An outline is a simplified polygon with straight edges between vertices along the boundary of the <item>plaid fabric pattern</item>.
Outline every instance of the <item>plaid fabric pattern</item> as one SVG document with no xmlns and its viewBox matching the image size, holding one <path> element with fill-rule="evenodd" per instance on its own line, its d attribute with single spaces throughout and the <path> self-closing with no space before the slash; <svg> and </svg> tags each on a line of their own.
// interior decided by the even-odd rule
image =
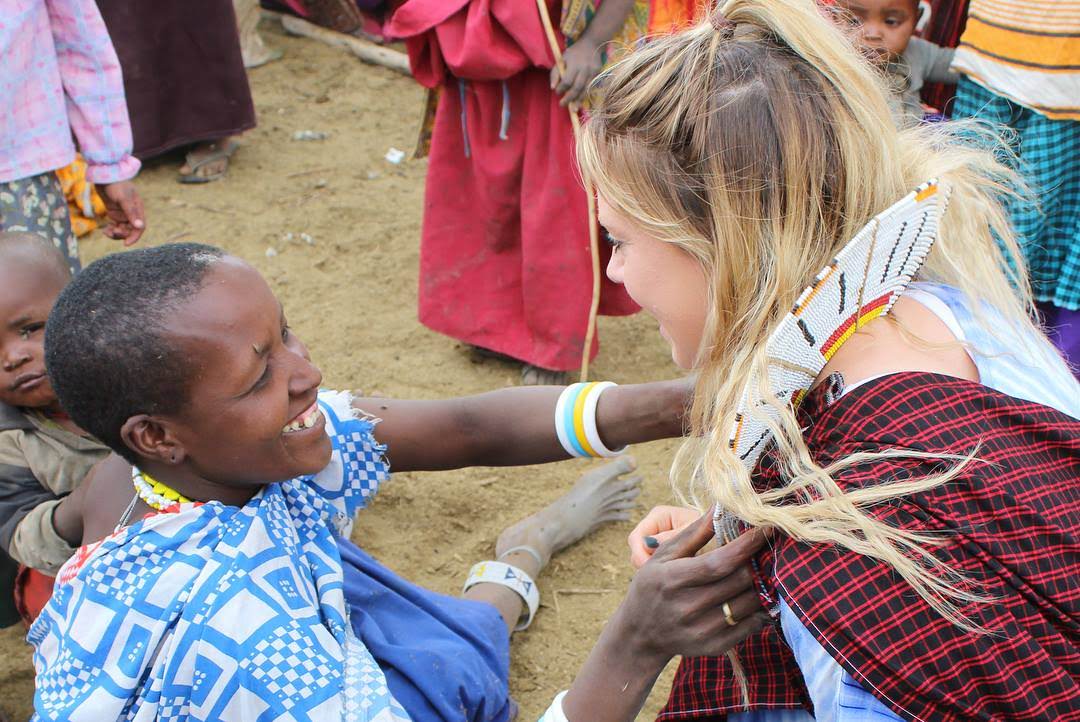
<svg viewBox="0 0 1080 722">
<path fill-rule="evenodd" d="M 141 165 L 131 154 L 133 142 L 118 59 L 94 0 L 4 0 L 0 20 L 0 141 L 0 183 L 33 176 L 69 165 L 75 156 L 72 132 L 88 164 L 87 179 L 95 183 L 110 183 L 133 178 Z"/>
<path fill-rule="evenodd" d="M 941 618 L 886 566 L 851 552 L 781 540 L 761 564 L 771 567 L 776 589 L 815 637 L 854 679 L 905 720 L 1080 720 L 1080 588 L 1076 575 L 1080 546 L 1080 422 L 1044 406 L 1015 399 L 970 382 L 929 374 L 906 373 L 889 376 L 857 388 L 827 409 L 823 392 L 812 393 L 803 407 L 810 427 L 805 437 L 818 463 L 826 464 L 855 452 L 902 448 L 939 455 L 970 453 L 978 443 L 978 457 L 952 483 L 872 508 L 874 516 L 896 527 L 942 534 L 937 556 L 970 579 L 980 580 L 995 602 L 967 608 L 963 612 L 993 635 L 968 634 Z M 662 719 L 723 720 L 726 712 L 739 710 L 741 701 L 726 658 L 684 659 Z M 789 707 L 806 694 L 801 675 L 778 630 L 771 628 L 739 648 L 740 659 L 751 678 L 752 708 Z M 893 458 L 856 465 L 838 476 L 845 490 L 895 478 L 917 478 L 942 469 L 940 461 Z M 765 462 L 759 477 L 763 485 L 780 483 L 772 466 Z"/>
<path fill-rule="evenodd" d="M 1031 187 L 1038 204 L 1011 202 L 1008 209 L 1013 227 L 1019 237 L 1029 269 L 1036 300 L 1071 310 L 1080 310 L 1080 120 L 1054 120 L 999 95 L 965 77 L 959 81 L 952 116 L 956 118 L 975 118 L 1006 126 L 1016 132 L 1013 148 L 1019 159 L 1019 171 Z"/>
<path fill-rule="evenodd" d="M 812 705 L 800 671 L 777 623 L 765 628 L 761 633 L 748 639 L 737 648 L 739 659 L 747 675 L 750 709 L 756 711 L 786 709 L 804 709 L 812 712 Z M 743 711 L 742 696 L 727 657 L 684 658 L 676 671 L 668 701 L 657 717 L 657 721 L 692 720 L 703 722 L 723 722 L 729 714 Z"/>
</svg>

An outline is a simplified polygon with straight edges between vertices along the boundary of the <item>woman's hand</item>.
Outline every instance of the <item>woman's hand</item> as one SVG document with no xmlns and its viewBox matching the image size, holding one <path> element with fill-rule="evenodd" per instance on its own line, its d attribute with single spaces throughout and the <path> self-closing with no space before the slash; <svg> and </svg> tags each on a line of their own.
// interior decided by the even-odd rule
<svg viewBox="0 0 1080 722">
<path fill-rule="evenodd" d="M 770 618 L 760 604 L 749 562 L 765 542 L 764 532 L 754 529 L 728 544 L 698 556 L 697 552 L 713 538 L 712 515 L 707 513 L 660 545 L 635 576 L 626 597 L 605 628 L 562 703 L 565 715 L 570 721 L 619 722 L 634 720 L 661 670 L 673 656 L 719 656 L 762 628 Z"/>
<path fill-rule="evenodd" d="M 765 533 L 758 528 L 745 533 L 731 543 L 699 555 L 698 551 L 714 538 L 712 513 L 703 515 L 661 544 L 636 574 L 619 613 L 633 622 L 635 645 L 647 654 L 655 654 L 667 660 L 674 656 L 713 656 L 721 654 L 761 628 L 769 618 L 760 602 L 749 562 L 765 542 Z"/>
<path fill-rule="evenodd" d="M 699 518 L 700 513 L 693 508 L 669 506 L 655 506 L 629 535 L 628 542 L 631 552 L 631 562 L 635 569 L 641 568 L 653 555 L 659 545 L 672 537 Z"/>
<path fill-rule="evenodd" d="M 585 99 L 589 83 L 602 70 L 601 55 L 601 47 L 584 36 L 563 52 L 563 65 L 566 72 L 560 73 L 558 67 L 552 68 L 550 79 L 552 89 L 561 96 L 560 105 L 564 107 L 573 104 L 578 105 Z"/>
</svg>

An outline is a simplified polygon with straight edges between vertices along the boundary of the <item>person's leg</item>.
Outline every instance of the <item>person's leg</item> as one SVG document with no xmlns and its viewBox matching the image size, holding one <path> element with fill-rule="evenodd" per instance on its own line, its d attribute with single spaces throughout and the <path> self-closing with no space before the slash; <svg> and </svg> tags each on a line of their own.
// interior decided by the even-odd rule
<svg viewBox="0 0 1080 722">
<path fill-rule="evenodd" d="M 555 554 L 580 540 L 604 524 L 614 521 L 627 520 L 640 492 L 641 476 L 634 474 L 635 464 L 631 457 L 623 457 L 614 462 L 592 470 L 581 476 L 570 491 L 546 507 L 503 531 L 496 544 L 496 556 L 499 561 L 517 568 L 533 580 Z M 464 593 L 465 598 L 490 604 L 498 609 L 510 632 L 517 626 L 522 615 L 524 601 L 517 592 L 500 584 L 480 582 Z"/>
<path fill-rule="evenodd" d="M 282 51 L 267 47 L 258 30 L 258 25 L 261 13 L 261 9 L 258 0 L 233 0 L 244 66 L 249 69 L 259 67 L 282 57 Z"/>
<path fill-rule="evenodd" d="M 185 162 L 179 170 L 181 182 L 192 183 L 202 183 L 220 179 L 226 174 L 231 158 L 239 147 L 239 136 L 228 136 L 217 140 L 202 142 L 194 145 L 186 155 Z"/>
<path fill-rule="evenodd" d="M 523 598 L 511 589 L 495 583 L 478 583 L 461 597 L 446 596 L 418 586 L 394 574 L 348 540 L 339 540 L 345 596 L 351 626 L 385 675 L 389 690 L 414 720 L 487 719 L 502 722 L 512 719 L 514 706 L 509 697 L 510 632 L 521 617 Z M 496 556 L 532 578 L 555 553 L 605 522 L 626 518 L 634 504 L 641 478 L 633 475 L 633 460 L 624 459 L 586 473 L 569 492 L 548 507 L 505 530 L 496 544 Z"/>
<path fill-rule="evenodd" d="M 521 380 L 522 378 L 522 385 L 565 385 L 569 382 L 569 372 L 547 369 L 531 364 L 525 363 L 522 367 Z"/>
<path fill-rule="evenodd" d="M 20 231 L 34 233 L 48 239 L 64 254 L 73 273 L 81 269 L 76 238 L 71 228 L 70 213 L 61 185 L 55 173 L 50 172 L 0 184 L 0 231 Z"/>
</svg>

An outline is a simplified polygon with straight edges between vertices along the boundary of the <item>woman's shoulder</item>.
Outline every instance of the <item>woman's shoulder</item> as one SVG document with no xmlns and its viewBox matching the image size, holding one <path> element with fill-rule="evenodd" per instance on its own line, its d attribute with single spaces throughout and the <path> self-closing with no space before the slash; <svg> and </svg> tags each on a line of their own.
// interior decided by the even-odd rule
<svg viewBox="0 0 1080 722">
<path fill-rule="evenodd" d="M 813 452 L 831 457 L 824 462 L 858 451 L 879 451 L 899 448 L 934 454 L 970 454 L 975 444 L 985 453 L 1025 456 L 1034 440 L 1040 440 L 1039 450 L 1051 453 L 1071 448 L 1074 455 L 1080 448 L 1080 421 L 1049 406 L 1009 395 L 974 381 L 930 372 L 898 372 L 872 379 L 845 393 L 842 379 L 833 378 L 810 393 L 800 411 L 807 424 L 805 439 Z"/>
<path fill-rule="evenodd" d="M 870 379 L 903 372 L 920 372 L 945 375 L 975 381 L 980 377 L 978 369 L 954 331 L 931 309 L 910 298 L 902 296 L 893 305 L 888 315 L 874 319 L 851 335 L 829 360 L 820 377 L 826 378 L 835 373 L 841 374 L 847 384 L 854 387 Z"/>
</svg>

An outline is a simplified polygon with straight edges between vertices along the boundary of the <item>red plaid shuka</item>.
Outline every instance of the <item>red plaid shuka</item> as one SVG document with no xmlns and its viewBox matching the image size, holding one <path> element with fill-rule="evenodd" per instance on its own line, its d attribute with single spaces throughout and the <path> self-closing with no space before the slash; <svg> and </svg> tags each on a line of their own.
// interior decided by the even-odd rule
<svg viewBox="0 0 1080 722">
<path fill-rule="evenodd" d="M 772 592 L 778 592 L 824 648 L 865 688 L 905 720 L 1080 720 L 1080 421 L 1043 406 L 1006 396 L 975 383 L 933 374 L 903 373 L 872 381 L 827 406 L 828 392 L 814 391 L 804 404 L 807 443 L 817 462 L 824 465 L 858 451 L 907 449 L 936 454 L 969 454 L 978 443 L 978 457 L 952 483 L 876 506 L 870 513 L 895 527 L 944 533 L 936 554 L 953 568 L 983 583 L 982 591 L 997 601 L 964 609 L 965 614 L 993 635 L 966 633 L 936 614 L 891 568 L 851 552 L 782 539 L 759 560 Z M 778 627 L 769 628 L 737 649 L 749 677 L 751 709 L 811 707 L 803 679 Z M 661 720 L 724 720 L 727 713 L 742 710 L 741 698 L 726 658 L 683 659 Z M 895 478 L 917 478 L 943 470 L 943 464 L 914 458 L 863 463 L 840 474 L 837 480 L 846 490 Z M 764 485 L 781 483 L 771 465 L 765 463 L 759 477 Z"/>
</svg>

